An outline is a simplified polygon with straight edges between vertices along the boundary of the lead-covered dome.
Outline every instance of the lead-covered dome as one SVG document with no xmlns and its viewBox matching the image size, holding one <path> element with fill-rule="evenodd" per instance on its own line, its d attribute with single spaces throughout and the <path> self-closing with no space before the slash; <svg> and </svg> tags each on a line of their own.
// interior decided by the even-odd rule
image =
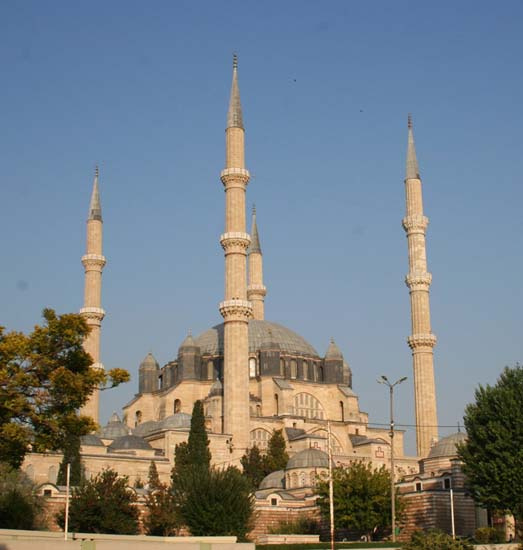
<svg viewBox="0 0 523 550">
<path fill-rule="evenodd" d="M 281 352 L 293 355 L 319 357 L 315 349 L 303 338 L 293 331 L 279 324 L 262 320 L 249 320 L 249 352 L 254 353 L 261 349 L 263 345 L 266 348 L 272 345 L 278 345 Z M 200 335 L 196 340 L 196 345 L 200 347 L 201 355 L 223 355 L 224 349 L 224 324 L 222 323 L 213 327 Z"/>
<path fill-rule="evenodd" d="M 299 452 L 292 456 L 289 460 L 286 467 L 287 470 L 297 468 L 329 468 L 329 461 L 328 454 L 316 448 L 310 448 Z"/>
<path fill-rule="evenodd" d="M 467 437 L 465 433 L 461 432 L 457 432 L 439 440 L 431 449 L 429 453 L 428 458 L 448 457 L 456 456 L 457 453 L 456 448 L 457 445 L 466 441 Z"/>
<path fill-rule="evenodd" d="M 128 450 L 151 450 L 152 448 L 150 444 L 142 438 L 136 435 L 126 435 L 115 440 L 109 447 L 109 451 Z"/>
<path fill-rule="evenodd" d="M 284 470 L 277 470 L 267 475 L 261 482 L 259 488 L 260 490 L 265 489 L 284 489 L 284 481 L 285 477 Z"/>
</svg>

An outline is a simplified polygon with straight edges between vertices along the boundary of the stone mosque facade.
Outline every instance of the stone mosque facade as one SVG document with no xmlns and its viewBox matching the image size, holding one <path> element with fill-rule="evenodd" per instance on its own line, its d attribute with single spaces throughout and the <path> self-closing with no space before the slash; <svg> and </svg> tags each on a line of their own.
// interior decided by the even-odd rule
<svg viewBox="0 0 523 550">
<path fill-rule="evenodd" d="M 315 503 L 302 500 L 311 497 L 316 474 L 328 469 L 327 451 L 329 439 L 334 464 L 345 465 L 361 460 L 389 468 L 391 447 L 389 429 L 370 426 L 368 413 L 360 409 L 359 399 L 353 388 L 352 370 L 338 346 L 331 339 L 324 356 L 293 330 L 265 318 L 265 300 L 267 292 L 263 276 L 263 256 L 256 212 L 253 208 L 249 233 L 246 216 L 246 194 L 250 176 L 245 162 L 244 125 L 239 89 L 237 60 L 235 56 L 225 136 L 225 166 L 220 175 L 225 191 L 225 228 L 220 240 L 225 262 L 225 294 L 218 308 L 224 321 L 196 336 L 190 334 L 183 340 L 174 359 L 161 366 L 150 352 L 140 364 L 137 393 L 124 407 L 122 419 L 115 413 L 107 425 L 82 440 L 82 454 L 87 476 L 96 473 L 107 466 L 130 478 L 131 486 L 137 479 L 146 480 L 150 461 L 155 460 L 161 477 L 166 481 L 174 462 L 174 446 L 187 439 L 193 405 L 196 400 L 203 401 L 213 463 L 218 467 L 239 464 L 242 456 L 253 444 L 264 450 L 273 431 L 282 429 L 290 458 L 287 470 L 268 475 L 256 496 L 260 504 L 292 506 L 296 498 L 306 507 Z M 408 343 L 412 351 L 414 376 L 417 456 L 405 456 L 401 429 L 394 432 L 395 477 L 399 479 L 419 473 L 419 460 L 427 457 L 438 438 L 433 356 L 436 339 L 431 330 L 429 295 L 431 276 L 427 269 L 425 234 L 428 222 L 423 212 L 422 189 L 414 143 L 412 123 L 409 116 L 405 187 L 406 193 L 406 213 L 403 222 L 408 244 L 409 268 L 406 280 L 410 295 L 412 330 Z M 102 273 L 106 260 L 103 254 L 103 224 L 98 169 L 95 175 L 87 223 L 87 249 L 82 261 L 85 271 L 84 307 L 80 311 L 92 330 L 84 346 L 93 358 L 93 368 L 104 368 L 100 360 L 100 335 L 104 312 L 101 301 Z M 28 455 L 24 467 L 37 483 L 53 482 L 61 456 L 51 453 Z M 98 422 L 99 418 L 97 391 L 82 411 Z"/>
</svg>

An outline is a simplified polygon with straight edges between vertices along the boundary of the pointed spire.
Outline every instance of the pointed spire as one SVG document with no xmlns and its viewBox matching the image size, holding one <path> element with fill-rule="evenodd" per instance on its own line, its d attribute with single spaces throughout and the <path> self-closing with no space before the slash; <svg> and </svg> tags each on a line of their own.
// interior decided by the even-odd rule
<svg viewBox="0 0 523 550">
<path fill-rule="evenodd" d="M 407 150 L 406 173 L 406 179 L 420 179 L 419 170 L 416 154 L 414 140 L 413 132 L 412 117 L 409 112 L 408 119 L 408 146 Z"/>
<path fill-rule="evenodd" d="M 233 73 L 229 106 L 227 117 L 227 128 L 236 127 L 243 129 L 243 121 L 242 112 L 238 82 L 238 76 L 237 72 L 238 64 L 238 59 L 236 53 L 233 56 Z"/>
<path fill-rule="evenodd" d="M 93 184 L 93 188 L 91 197 L 89 209 L 88 220 L 97 220 L 102 221 L 102 214 L 100 198 L 98 185 L 99 173 L 99 169 L 96 165 L 95 171 L 95 175 Z"/>
<path fill-rule="evenodd" d="M 257 253 L 262 254 L 260 243 L 257 225 L 256 220 L 256 208 L 253 204 L 252 213 L 251 239 L 251 242 L 248 249 L 248 253 Z"/>
<path fill-rule="evenodd" d="M 343 355 L 341 351 L 337 345 L 334 340 L 331 336 L 329 345 L 327 351 L 325 355 L 325 359 L 343 359 Z"/>
</svg>

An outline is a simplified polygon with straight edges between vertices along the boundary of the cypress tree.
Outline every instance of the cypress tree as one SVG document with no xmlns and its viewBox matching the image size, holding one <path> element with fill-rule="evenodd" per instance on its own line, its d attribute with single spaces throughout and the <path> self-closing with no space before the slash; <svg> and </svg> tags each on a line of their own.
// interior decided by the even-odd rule
<svg viewBox="0 0 523 550">
<path fill-rule="evenodd" d="M 151 460 L 148 473 L 148 484 L 149 490 L 157 489 L 160 485 L 160 480 L 159 476 L 155 462 Z"/>
<path fill-rule="evenodd" d="M 286 451 L 286 443 L 281 429 L 274 431 L 268 443 L 268 449 L 266 457 L 266 463 L 267 473 L 273 472 L 279 470 L 285 469 L 288 461 L 289 457 Z"/>
<path fill-rule="evenodd" d="M 79 485 L 83 477 L 83 471 L 80 453 L 80 436 L 71 434 L 67 438 L 64 445 L 62 462 L 61 461 L 57 478 L 57 485 L 66 485 L 67 481 L 67 464 L 71 464 L 70 475 L 70 485 L 75 486 Z"/>
<path fill-rule="evenodd" d="M 196 467 L 208 470 L 210 466 L 211 456 L 209 449 L 209 441 L 205 427 L 205 422 L 203 405 L 202 401 L 198 400 L 194 403 L 192 414 L 191 424 L 187 448 L 187 455 L 188 463 Z"/>
</svg>

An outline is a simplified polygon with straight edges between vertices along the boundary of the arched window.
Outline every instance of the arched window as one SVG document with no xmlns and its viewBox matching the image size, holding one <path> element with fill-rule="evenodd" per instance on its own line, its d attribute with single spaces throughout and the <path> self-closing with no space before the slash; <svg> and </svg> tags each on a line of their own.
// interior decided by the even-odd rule
<svg viewBox="0 0 523 550">
<path fill-rule="evenodd" d="M 313 487 L 316 485 L 316 474 L 315 472 L 311 472 L 310 475 L 310 486 Z"/>
<path fill-rule="evenodd" d="M 57 469 L 55 465 L 53 465 L 49 467 L 48 474 L 48 478 L 49 482 L 55 484 L 57 480 Z"/>
<path fill-rule="evenodd" d="M 331 433 L 331 447 L 333 455 L 343 455 L 343 449 L 339 440 L 335 435 Z M 328 440 L 328 431 L 324 429 L 320 429 L 313 432 L 315 435 L 320 434 L 324 437 L 327 442 Z"/>
<path fill-rule="evenodd" d="M 298 416 L 303 416 L 307 418 L 324 419 L 325 417 L 323 408 L 321 404 L 313 395 L 306 393 L 298 393 L 294 399 L 294 414 Z"/>
<path fill-rule="evenodd" d="M 343 401 L 341 401 L 339 402 L 340 406 L 341 420 L 343 423 L 345 420 L 344 409 L 344 405 Z"/>
<path fill-rule="evenodd" d="M 261 409 L 261 405 L 259 404 L 257 404 L 256 407 L 256 415 L 257 417 L 261 417 L 262 415 Z"/>
<path fill-rule="evenodd" d="M 139 425 L 137 424 L 140 424 L 142 420 L 142 412 L 139 410 L 138 409 L 135 413 L 135 427 Z"/>
<path fill-rule="evenodd" d="M 307 485 L 306 473 L 304 472 L 300 472 L 300 487 L 306 487 Z"/>
<path fill-rule="evenodd" d="M 274 395 L 275 403 L 276 415 L 279 415 L 279 399 L 278 394 L 276 394 Z"/>
<path fill-rule="evenodd" d="M 207 364 L 207 379 L 212 380 L 214 380 L 214 365 L 213 361 L 209 360 Z"/>
<path fill-rule="evenodd" d="M 285 360 L 282 358 L 280 358 L 280 376 L 285 376 Z"/>
<path fill-rule="evenodd" d="M 176 399 L 174 402 L 174 414 L 180 413 L 181 411 L 181 403 L 180 399 Z"/>
<path fill-rule="evenodd" d="M 298 487 L 298 474 L 295 472 L 294 471 L 291 475 L 291 488 L 295 488 Z"/>
<path fill-rule="evenodd" d="M 250 378 L 255 378 L 257 374 L 257 363 L 255 358 L 251 357 L 250 359 L 249 357 L 249 374 Z"/>
<path fill-rule="evenodd" d="M 267 430 L 260 428 L 250 431 L 250 441 L 251 447 L 255 446 L 259 449 L 264 451 L 267 450 L 268 442 L 270 438 L 270 434 Z"/>
<path fill-rule="evenodd" d="M 297 363 L 295 359 L 292 359 L 290 362 L 290 375 L 292 379 L 296 379 L 297 377 Z"/>
</svg>

